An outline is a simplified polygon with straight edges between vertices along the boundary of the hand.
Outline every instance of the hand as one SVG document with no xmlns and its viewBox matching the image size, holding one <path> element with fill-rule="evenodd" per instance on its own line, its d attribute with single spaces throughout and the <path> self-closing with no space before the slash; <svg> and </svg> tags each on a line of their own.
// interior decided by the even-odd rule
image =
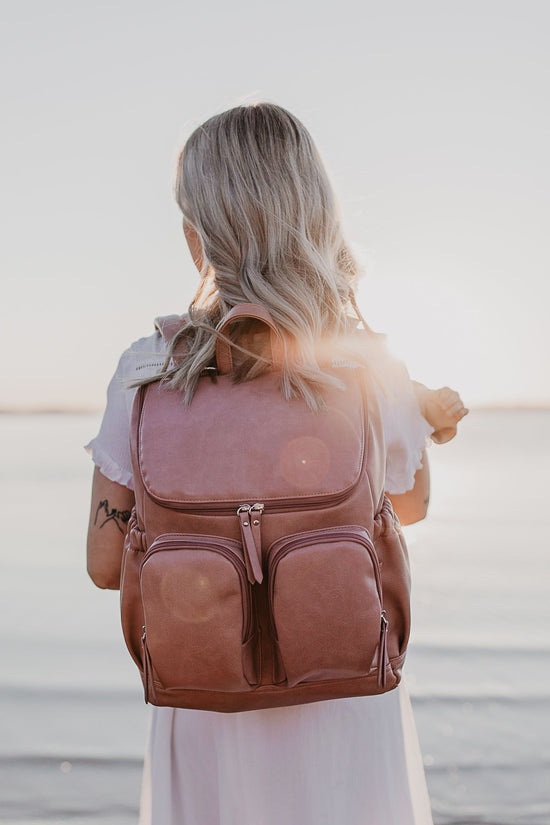
<svg viewBox="0 0 550 825">
<path fill-rule="evenodd" d="M 448 387 L 444 387 L 437 390 L 432 390 L 427 397 L 426 402 L 428 415 L 425 416 L 435 430 L 431 437 L 435 443 L 442 444 L 452 439 L 457 434 L 457 423 L 470 412 L 464 405 L 458 393 Z"/>
<path fill-rule="evenodd" d="M 430 390 L 423 385 L 414 382 L 415 390 L 423 415 L 433 428 L 435 432 L 430 436 L 434 442 L 440 444 L 445 443 L 453 438 L 457 432 L 457 424 L 469 411 L 464 405 L 458 393 L 448 387 L 444 387 L 437 390 Z"/>
</svg>

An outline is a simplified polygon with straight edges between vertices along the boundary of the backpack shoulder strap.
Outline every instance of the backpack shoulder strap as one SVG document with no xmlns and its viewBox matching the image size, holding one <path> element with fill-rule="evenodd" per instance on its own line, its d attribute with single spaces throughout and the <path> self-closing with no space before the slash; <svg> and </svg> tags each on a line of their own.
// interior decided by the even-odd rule
<svg viewBox="0 0 550 825">
<path fill-rule="evenodd" d="M 162 316 L 155 318 L 154 324 L 156 329 L 161 333 L 167 349 L 169 348 L 174 338 L 187 323 L 189 317 L 185 314 L 181 315 L 175 315 Z M 187 354 L 188 350 L 187 343 L 184 337 L 177 345 L 173 356 L 174 366 L 179 366 L 183 357 Z"/>
</svg>

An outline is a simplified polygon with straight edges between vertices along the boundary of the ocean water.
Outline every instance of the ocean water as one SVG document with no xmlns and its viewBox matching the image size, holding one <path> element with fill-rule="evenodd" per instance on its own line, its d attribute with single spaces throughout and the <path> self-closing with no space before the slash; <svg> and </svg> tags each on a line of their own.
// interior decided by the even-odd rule
<svg viewBox="0 0 550 825">
<path fill-rule="evenodd" d="M 429 448 L 433 489 L 428 520 L 406 529 L 413 574 L 413 627 L 405 672 L 414 710 L 436 825 L 550 825 L 550 578 L 549 569 L 550 411 L 474 411 L 463 421 L 460 437 L 448 445 Z M 3 823 L 71 823 L 75 825 L 129 825 L 136 822 L 149 710 L 144 704 L 138 673 L 124 647 L 119 624 L 117 593 L 97 590 L 85 573 L 85 544 L 92 465 L 81 446 L 98 430 L 98 415 L 1 415 L 0 420 L 0 494 L 4 540 L 0 557 L 2 618 L 0 636 L 3 665 L 0 674 L 0 818 Z"/>
</svg>

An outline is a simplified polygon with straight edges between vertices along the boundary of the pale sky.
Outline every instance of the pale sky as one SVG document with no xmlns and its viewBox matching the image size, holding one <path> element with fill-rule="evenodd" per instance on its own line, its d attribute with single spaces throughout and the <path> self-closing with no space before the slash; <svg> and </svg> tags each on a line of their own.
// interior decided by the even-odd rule
<svg viewBox="0 0 550 825">
<path fill-rule="evenodd" d="M 106 386 L 122 350 L 134 340 L 152 332 L 154 316 L 185 311 L 198 281 L 184 239 L 171 188 L 177 154 L 190 130 L 212 114 L 249 99 L 265 99 L 287 107 L 308 126 L 324 158 L 340 202 L 345 233 L 366 266 L 359 301 L 372 328 L 387 332 L 415 378 L 435 387 L 447 383 L 459 390 L 467 404 L 550 404 L 549 248 L 550 146 L 549 74 L 550 3 L 529 1 L 396 2 L 238 2 L 184 3 L 167 0 L 91 2 L 22 0 L 4 6 L 1 51 L 3 130 L 1 216 L 5 236 L 2 245 L 2 375 L 0 407 L 103 407 Z"/>
</svg>

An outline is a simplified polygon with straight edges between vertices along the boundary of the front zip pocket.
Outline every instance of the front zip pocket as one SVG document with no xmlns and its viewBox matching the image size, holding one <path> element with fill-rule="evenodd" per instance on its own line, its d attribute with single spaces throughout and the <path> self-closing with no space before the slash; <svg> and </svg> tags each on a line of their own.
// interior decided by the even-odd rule
<svg viewBox="0 0 550 825">
<path fill-rule="evenodd" d="M 222 537 L 173 533 L 158 536 L 145 555 L 140 574 L 141 592 L 145 622 L 142 647 L 149 658 L 150 679 L 157 682 L 165 689 L 184 689 L 238 691 L 250 689 L 258 680 L 258 636 L 243 551 L 240 543 Z"/>
<path fill-rule="evenodd" d="M 303 682 L 364 676 L 370 671 L 378 648 L 379 680 L 383 684 L 385 664 L 385 640 L 387 625 L 383 604 L 379 562 L 372 542 L 366 530 L 359 526 L 351 525 L 305 532 L 285 537 L 272 544 L 268 554 L 269 598 L 273 633 L 282 670 L 285 674 L 288 687 Z"/>
</svg>

